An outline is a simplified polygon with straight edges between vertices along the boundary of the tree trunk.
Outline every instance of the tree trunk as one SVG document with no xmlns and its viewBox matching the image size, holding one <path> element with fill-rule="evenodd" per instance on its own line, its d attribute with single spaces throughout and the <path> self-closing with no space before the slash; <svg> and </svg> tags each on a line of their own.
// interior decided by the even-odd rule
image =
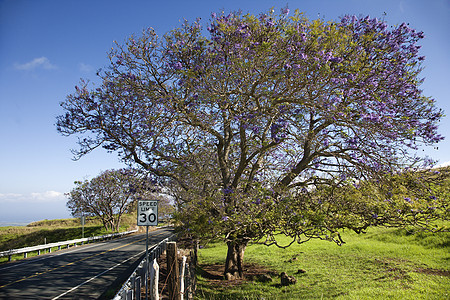
<svg viewBox="0 0 450 300">
<path fill-rule="evenodd" d="M 109 224 L 107 220 L 103 218 L 101 220 L 103 225 L 108 233 L 109 230 L 108 225 Z"/>
<path fill-rule="evenodd" d="M 114 225 L 115 231 L 115 232 L 119 232 L 120 224 L 120 216 L 121 218 L 120 214 L 115 221 L 115 227 Z"/>
<path fill-rule="evenodd" d="M 244 277 L 243 270 L 243 265 L 244 253 L 248 242 L 240 241 L 228 241 L 227 244 L 228 248 L 225 266 L 224 277 L 228 280 L 240 279 Z"/>
<path fill-rule="evenodd" d="M 114 224 L 114 220 L 113 219 L 109 219 L 108 221 L 111 233 L 112 231 L 113 233 L 115 228 Z"/>
</svg>

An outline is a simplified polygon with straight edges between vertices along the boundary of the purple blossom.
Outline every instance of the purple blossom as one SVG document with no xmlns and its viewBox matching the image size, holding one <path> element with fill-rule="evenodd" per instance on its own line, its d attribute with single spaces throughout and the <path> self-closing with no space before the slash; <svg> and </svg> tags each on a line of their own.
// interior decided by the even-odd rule
<svg viewBox="0 0 450 300">
<path fill-rule="evenodd" d="M 253 204 L 255 204 L 259 205 L 261 202 L 262 201 L 258 198 L 257 197 L 256 201 L 253 202 Z"/>
<path fill-rule="evenodd" d="M 180 70 L 182 67 L 182 66 L 181 62 L 176 62 L 178 63 L 173 64 L 173 68 L 176 70 Z"/>
<path fill-rule="evenodd" d="M 289 8 L 285 7 L 287 8 L 282 8 L 281 11 L 281 13 L 287 16 L 288 15 L 290 11 Z"/>
<path fill-rule="evenodd" d="M 233 189 L 231 188 L 224 188 L 223 191 L 224 194 L 227 195 L 233 193 Z"/>
<path fill-rule="evenodd" d="M 285 130 L 286 130 L 288 126 L 288 122 L 286 120 L 279 118 L 277 121 L 272 124 L 270 129 L 271 133 L 271 138 L 277 143 L 281 141 L 282 138 L 283 140 L 286 136 Z"/>
<path fill-rule="evenodd" d="M 339 57 L 334 57 L 330 58 L 330 61 L 335 63 L 339 63 L 343 61 L 343 59 Z"/>
<path fill-rule="evenodd" d="M 347 141 L 348 146 L 351 148 L 356 148 L 356 147 L 358 143 L 358 139 L 355 137 L 351 138 Z"/>
</svg>

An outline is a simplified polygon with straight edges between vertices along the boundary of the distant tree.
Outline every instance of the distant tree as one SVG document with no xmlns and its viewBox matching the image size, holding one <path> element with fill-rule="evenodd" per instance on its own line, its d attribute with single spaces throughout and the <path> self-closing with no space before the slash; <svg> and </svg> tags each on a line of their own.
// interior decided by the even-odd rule
<svg viewBox="0 0 450 300">
<path fill-rule="evenodd" d="M 123 214 L 130 211 L 138 198 L 154 198 L 158 197 L 154 185 L 137 171 L 132 169 L 121 169 L 119 170 L 112 170 L 104 171 L 98 176 L 89 181 L 88 180 L 75 182 L 76 187 L 71 192 L 65 195 L 68 197 L 67 207 L 71 210 L 72 215 L 77 217 L 82 215 L 99 217 L 107 230 L 118 231 L 119 229 L 121 218 Z"/>
<path fill-rule="evenodd" d="M 436 210 L 407 211 L 409 197 L 395 196 L 395 180 L 407 168 L 422 168 L 431 164 L 414 154 L 420 145 L 432 145 L 443 139 L 436 131 L 443 112 L 435 106 L 434 100 L 421 94 L 419 74 L 424 57 L 420 56 L 418 43 L 425 35 L 404 25 L 389 27 L 383 20 L 345 16 L 338 21 L 309 20 L 298 12 L 288 18 L 289 9 L 283 9 L 280 15 L 270 12 L 255 16 L 239 12 L 212 16 L 206 37 L 198 21 L 185 24 L 160 38 L 152 29 L 145 30 L 141 36 L 132 36 L 122 45 L 118 44 L 109 54 L 110 66 L 100 73 L 101 85 L 92 89 L 85 81 L 61 104 L 66 113 L 57 118 L 57 128 L 63 135 L 80 135 L 80 149 L 75 153 L 80 157 L 100 146 L 118 153 L 121 158 L 138 164 L 150 173 L 166 179 L 171 185 L 178 209 L 176 217 L 182 230 L 194 238 L 205 239 L 222 237 L 228 246 L 224 275 L 229 279 L 243 276 L 242 262 L 246 246 L 250 241 L 278 245 L 276 234 L 288 235 L 295 243 L 317 238 L 341 243 L 338 229 L 349 228 L 359 233 L 371 225 L 398 226 L 415 225 L 427 215 L 445 219 L 445 202 L 428 183 L 422 183 L 429 187 L 413 200 L 424 208 L 434 196 Z"/>
</svg>

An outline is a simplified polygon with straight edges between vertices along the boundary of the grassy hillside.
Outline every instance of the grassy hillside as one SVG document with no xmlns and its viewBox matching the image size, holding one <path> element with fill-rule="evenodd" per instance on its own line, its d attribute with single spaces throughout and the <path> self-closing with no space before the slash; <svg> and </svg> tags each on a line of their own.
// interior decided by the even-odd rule
<svg viewBox="0 0 450 300">
<path fill-rule="evenodd" d="M 287 249 L 282 249 L 272 246 L 255 245 L 248 247 L 245 256 L 247 279 L 241 282 L 231 283 L 220 279 L 227 250 L 223 244 L 213 244 L 199 251 L 199 262 L 203 271 L 199 277 L 197 299 L 328 299 L 332 298 L 343 299 L 450 299 L 450 233 L 431 234 L 427 233 L 411 234 L 404 230 L 375 228 L 363 235 L 347 232 L 343 235 L 347 243 L 340 247 L 329 242 L 314 240 L 301 245 L 295 244 Z M 281 271 L 298 279 L 296 284 L 282 287 L 279 280 Z M 260 282 L 263 274 L 271 275 L 273 282 Z"/>
<path fill-rule="evenodd" d="M 31 223 L 26 226 L 14 226 L 0 227 L 0 251 L 38 245 L 43 244 L 81 238 L 82 236 L 82 227 L 78 218 L 68 219 L 46 220 Z M 88 218 L 84 227 L 84 236 L 86 237 L 100 235 L 107 233 L 100 221 L 96 218 Z M 121 224 L 120 231 L 125 231 L 136 225 L 136 217 L 134 213 L 129 215 L 124 215 Z"/>
</svg>

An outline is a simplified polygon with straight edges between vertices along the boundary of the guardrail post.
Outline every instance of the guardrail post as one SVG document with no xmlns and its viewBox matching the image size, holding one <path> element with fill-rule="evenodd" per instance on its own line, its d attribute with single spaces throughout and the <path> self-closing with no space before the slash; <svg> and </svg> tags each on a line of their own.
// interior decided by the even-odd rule
<svg viewBox="0 0 450 300">
<path fill-rule="evenodd" d="M 146 259 L 143 265 L 143 273 L 147 280 L 148 274 L 148 263 Z"/>
<path fill-rule="evenodd" d="M 181 300 L 180 296 L 179 277 L 179 272 L 177 254 L 177 249 L 176 242 L 167 242 L 167 249 L 166 253 L 167 259 L 168 281 L 168 285 L 169 299 L 174 300 Z"/>
<path fill-rule="evenodd" d="M 130 278 L 130 282 L 129 287 L 133 292 L 134 295 L 135 293 L 136 279 L 136 275 L 134 272 L 131 276 L 133 277 Z M 131 297 L 130 299 L 132 299 Z"/>
<path fill-rule="evenodd" d="M 140 300 L 141 298 L 141 278 L 139 275 L 136 279 L 135 284 L 135 299 L 139 299 Z"/>
</svg>

